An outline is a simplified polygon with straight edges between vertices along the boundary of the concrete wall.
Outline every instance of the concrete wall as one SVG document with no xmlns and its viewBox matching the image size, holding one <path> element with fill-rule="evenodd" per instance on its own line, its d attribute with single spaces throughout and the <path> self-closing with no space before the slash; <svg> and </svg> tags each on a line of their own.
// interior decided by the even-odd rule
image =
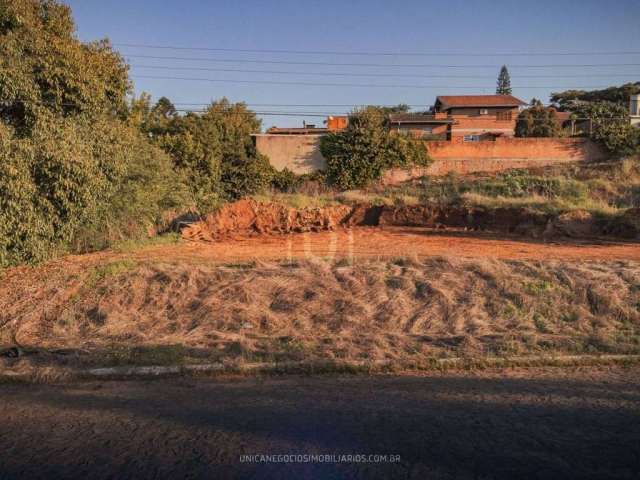
<svg viewBox="0 0 640 480">
<path fill-rule="evenodd" d="M 271 165 L 278 170 L 283 170 L 285 167 L 297 174 L 302 174 L 314 172 L 325 168 L 326 164 L 324 157 L 321 155 L 319 147 L 321 135 L 282 135 L 258 134 L 254 136 L 256 147 L 258 152 L 265 155 L 269 158 Z"/>
<path fill-rule="evenodd" d="M 453 137 L 451 141 L 437 141 L 425 142 L 430 155 L 436 161 L 426 169 L 398 170 L 388 172 L 384 180 L 393 183 L 424 175 L 443 175 L 453 171 L 462 174 L 476 172 L 493 172 L 513 168 L 525 168 L 580 161 L 597 161 L 606 158 L 605 154 L 596 144 L 585 138 L 505 138 L 499 137 L 494 141 L 464 142 L 462 137 Z M 256 146 L 259 152 L 268 156 L 272 165 L 280 171 L 286 167 L 298 174 L 306 173 L 325 168 L 326 163 L 319 150 L 320 135 L 274 135 L 264 134 L 255 136 Z"/>
</svg>

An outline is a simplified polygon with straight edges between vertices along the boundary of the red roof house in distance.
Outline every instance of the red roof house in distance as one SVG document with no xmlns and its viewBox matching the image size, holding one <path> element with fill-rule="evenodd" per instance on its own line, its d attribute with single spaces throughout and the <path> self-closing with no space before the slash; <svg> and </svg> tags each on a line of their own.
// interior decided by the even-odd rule
<svg viewBox="0 0 640 480">
<path fill-rule="evenodd" d="M 447 118 L 453 120 L 449 134 L 450 137 L 462 136 L 466 141 L 474 141 L 499 136 L 514 136 L 515 125 L 519 109 L 527 103 L 511 95 L 456 95 L 454 96 L 438 96 L 433 109 L 436 115 L 446 114 Z"/>
</svg>

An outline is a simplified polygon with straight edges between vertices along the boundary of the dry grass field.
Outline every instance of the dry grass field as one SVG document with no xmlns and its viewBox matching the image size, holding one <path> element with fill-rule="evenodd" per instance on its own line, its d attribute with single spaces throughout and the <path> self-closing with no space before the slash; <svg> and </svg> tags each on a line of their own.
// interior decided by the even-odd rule
<svg viewBox="0 0 640 480">
<path fill-rule="evenodd" d="M 640 249 L 635 245 L 554 245 L 508 241 L 503 246 L 488 237 L 471 239 L 465 255 L 446 257 L 414 254 L 407 257 L 384 258 L 385 243 L 372 242 L 367 249 L 361 249 L 356 228 L 354 256 L 346 250 L 320 258 L 325 245 L 316 245 L 317 250 L 293 249 L 286 260 L 252 260 L 250 254 L 232 263 L 223 262 L 223 244 L 197 245 L 182 243 L 72 257 L 38 267 L 22 267 L 5 271 L 0 289 L 0 341 L 6 346 L 17 344 L 32 355 L 2 359 L 6 368 L 52 363 L 59 365 L 144 365 L 210 362 L 230 363 L 308 361 L 351 361 L 366 365 L 382 361 L 417 366 L 435 358 L 461 357 L 472 358 L 527 355 L 640 353 Z M 417 233 L 414 240 L 437 244 L 444 252 L 453 237 Z M 274 252 L 283 251 L 292 236 L 268 237 Z M 255 245 L 264 240 L 257 237 L 244 240 Z M 332 231 L 307 236 L 330 236 Z M 304 259 L 311 250 L 316 258 Z M 295 236 L 303 244 L 305 235 Z M 372 230 L 362 229 L 366 238 Z"/>
</svg>

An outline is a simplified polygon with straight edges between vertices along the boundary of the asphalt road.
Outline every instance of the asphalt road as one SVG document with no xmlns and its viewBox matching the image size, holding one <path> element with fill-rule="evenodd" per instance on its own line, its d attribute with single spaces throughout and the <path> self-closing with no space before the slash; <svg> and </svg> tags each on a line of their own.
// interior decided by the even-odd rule
<svg viewBox="0 0 640 480">
<path fill-rule="evenodd" d="M 172 379 L 56 385 L 0 385 L 0 479 L 69 479 L 288 478 L 507 479 L 539 478 L 588 479 L 639 478 L 640 461 L 640 367 L 638 368 L 527 369 L 406 376 L 342 376 L 203 379 Z M 302 462 L 242 462 L 241 455 L 272 455 L 271 460 L 286 460 L 276 455 L 336 455 L 328 461 Z"/>
</svg>

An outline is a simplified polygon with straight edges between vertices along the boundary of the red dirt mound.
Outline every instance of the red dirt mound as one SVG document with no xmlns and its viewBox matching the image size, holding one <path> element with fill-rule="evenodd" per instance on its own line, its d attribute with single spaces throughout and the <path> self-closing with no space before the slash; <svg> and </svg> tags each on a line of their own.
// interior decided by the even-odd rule
<svg viewBox="0 0 640 480">
<path fill-rule="evenodd" d="M 182 230 L 182 237 L 192 240 L 212 241 L 233 235 L 330 231 L 341 225 L 346 227 L 361 226 L 420 227 L 439 229 L 459 229 L 523 235 L 532 238 L 590 238 L 604 236 L 631 239 L 640 237 L 640 208 L 630 209 L 615 219 L 609 221 L 599 220 L 588 211 L 578 210 L 558 215 L 543 213 L 524 207 L 512 207 L 490 208 L 466 206 L 414 205 L 380 206 L 361 204 L 354 206 L 339 205 L 321 208 L 309 208 L 297 209 L 274 203 L 260 203 L 248 198 L 225 206 L 198 222 Z"/>
<path fill-rule="evenodd" d="M 274 203 L 263 203 L 250 199 L 245 199 L 226 205 L 208 216 L 202 221 L 194 223 L 182 231 L 183 238 L 192 240 L 211 241 L 233 234 L 272 233 L 284 233 L 332 230 L 342 223 L 351 214 L 352 208 L 344 205 L 340 205 L 321 208 L 309 208 L 297 209 Z"/>
</svg>

